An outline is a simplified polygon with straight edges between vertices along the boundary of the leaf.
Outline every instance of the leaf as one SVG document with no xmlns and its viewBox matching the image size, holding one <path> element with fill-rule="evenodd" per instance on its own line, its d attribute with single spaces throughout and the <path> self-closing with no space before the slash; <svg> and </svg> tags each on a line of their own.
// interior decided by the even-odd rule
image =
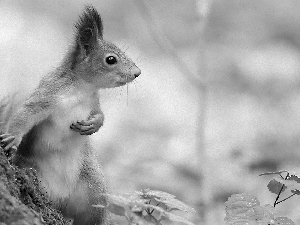
<svg viewBox="0 0 300 225">
<path fill-rule="evenodd" d="M 150 223 L 143 218 L 139 216 L 134 213 L 129 211 L 128 213 L 127 211 L 126 217 L 130 223 L 130 225 L 150 225 L 154 223 Z"/>
<path fill-rule="evenodd" d="M 284 192 L 287 189 L 293 193 L 294 194 L 300 195 L 300 179 L 296 174 L 290 175 L 290 173 L 288 171 L 284 170 L 285 171 L 273 172 L 269 172 L 261 174 L 260 176 L 263 175 L 279 174 L 281 176 L 279 177 L 275 177 L 269 182 L 267 186 L 270 192 L 271 192 L 278 195 L 280 192 Z M 286 173 L 287 173 L 286 177 L 284 179 L 283 176 L 281 174 L 285 172 Z"/>
<path fill-rule="evenodd" d="M 168 208 L 170 211 L 175 209 L 178 210 L 190 213 L 194 213 L 196 211 L 191 207 L 190 207 L 181 201 L 176 199 L 175 200 L 175 196 L 165 192 L 146 189 L 143 193 L 143 197 L 147 199 L 154 199 L 159 203 L 161 203 L 168 207 Z"/>
<path fill-rule="evenodd" d="M 110 202 L 117 204 L 124 207 L 127 206 L 125 207 L 133 208 L 131 207 L 146 205 L 147 201 L 148 200 L 137 198 L 137 196 L 133 195 L 129 195 L 125 196 L 125 194 L 121 195 L 106 194 L 106 195 L 109 199 Z"/>
<path fill-rule="evenodd" d="M 284 192 L 285 191 L 287 187 L 282 183 L 281 182 L 281 181 L 278 181 L 274 179 L 272 179 L 268 184 L 267 186 L 270 192 L 278 195 L 280 192 Z M 281 180 L 283 181 L 285 180 Z"/>
<path fill-rule="evenodd" d="M 273 224 L 278 225 L 295 225 L 295 223 L 290 219 L 286 217 L 278 217 L 275 219 L 275 223 Z"/>
<path fill-rule="evenodd" d="M 298 183 L 300 183 L 300 178 L 296 175 L 292 175 L 286 180 L 293 180 L 297 182 Z"/>
<path fill-rule="evenodd" d="M 162 219 L 167 219 L 174 222 L 178 222 L 183 223 L 189 225 L 195 225 L 195 224 L 184 218 L 179 216 L 172 213 L 166 212 L 165 211 L 161 218 Z"/>
<path fill-rule="evenodd" d="M 140 225 L 149 224 L 154 224 L 161 225 L 160 220 L 164 218 L 174 222 L 179 222 L 184 223 L 188 225 L 194 225 L 193 223 L 184 218 L 167 211 L 165 209 L 162 205 L 168 207 L 168 209 L 177 209 L 182 211 L 189 212 L 194 211 L 193 209 L 182 202 L 178 200 L 172 195 L 165 192 L 159 191 L 153 191 L 146 189 L 145 191 L 139 192 L 135 192 L 131 194 L 114 195 L 110 194 L 106 194 L 110 202 L 107 207 L 109 211 L 117 215 L 126 216 L 130 223 L 131 224 L 136 224 Z M 152 213 L 153 209 L 157 213 L 155 217 Z M 153 204 L 150 204 L 150 199 Z M 156 218 L 158 214 L 159 215 L 158 219 Z M 159 205 L 152 205 L 157 203 Z M 96 206 L 99 207 L 105 207 L 103 206 Z"/>
<path fill-rule="evenodd" d="M 161 191 L 146 189 L 142 192 L 143 197 L 148 199 L 155 198 L 155 197 L 161 199 L 171 199 L 175 198 L 175 196 L 165 192 Z"/>
<path fill-rule="evenodd" d="M 300 191 L 296 189 L 297 190 L 291 190 L 292 193 L 298 195 L 300 195 Z"/>
<path fill-rule="evenodd" d="M 170 212 L 165 211 L 164 209 L 158 206 L 147 204 L 145 204 L 145 209 L 156 210 L 160 215 L 160 219 L 166 219 L 170 221 L 177 222 L 186 223 L 184 224 L 190 225 L 194 225 L 193 223 L 186 219 L 182 217 L 176 215 Z"/>
<path fill-rule="evenodd" d="M 137 198 L 137 196 L 133 194 L 134 195 L 130 195 L 124 196 L 124 193 L 121 197 L 121 195 L 117 195 L 107 194 L 108 197 L 110 202 L 123 207 L 124 208 L 129 210 L 135 213 L 142 212 L 143 210 L 150 209 L 155 209 L 155 210 L 163 212 L 164 210 L 163 208 L 156 206 L 148 204 L 149 201 L 147 199 L 143 199 Z"/>
<path fill-rule="evenodd" d="M 176 199 L 161 199 L 155 198 L 156 201 L 163 203 L 167 206 L 168 206 L 169 210 L 174 210 L 174 209 L 182 211 L 189 213 L 193 213 L 196 211 L 193 208 L 188 206 L 184 203 Z"/>
<path fill-rule="evenodd" d="M 109 205 L 107 207 L 108 210 L 112 213 L 116 215 L 123 216 L 125 216 L 125 211 L 124 207 L 121 206 L 113 203 L 109 203 Z"/>
<path fill-rule="evenodd" d="M 274 179 L 282 184 L 283 184 L 290 190 L 300 190 L 300 183 L 299 183 L 295 180 L 294 179 L 290 180 L 289 179 L 285 180 L 280 178 L 274 178 Z"/>
<path fill-rule="evenodd" d="M 143 219 L 151 224 L 157 224 L 162 225 L 161 222 L 152 216 L 148 215 L 147 215 L 143 217 Z"/>
<path fill-rule="evenodd" d="M 247 204 L 247 206 L 251 208 L 260 205 L 260 203 L 257 198 L 251 195 L 244 193 L 242 194 L 235 194 L 229 197 L 227 201 L 226 200 L 225 205 L 226 207 L 230 207 L 232 208 L 236 203 L 238 207 L 241 204 Z"/>
<path fill-rule="evenodd" d="M 137 204 L 132 206 L 131 207 L 131 211 L 137 213 L 141 212 L 146 209 L 147 205 L 148 204 L 141 204 L 143 205 L 139 204 Z"/>
<path fill-rule="evenodd" d="M 256 225 L 261 224 L 266 225 L 271 222 L 274 218 L 274 207 L 270 206 L 271 205 L 260 206 L 260 204 L 256 197 L 245 193 L 243 194 L 236 194 L 231 196 L 225 204 L 226 215 L 225 219 L 226 225 L 242 225 L 251 224 Z"/>
<path fill-rule="evenodd" d="M 162 213 L 168 212 L 166 211 L 162 208 L 161 207 L 149 204 L 147 204 L 145 209 L 156 210 L 158 212 L 164 214 Z"/>
</svg>

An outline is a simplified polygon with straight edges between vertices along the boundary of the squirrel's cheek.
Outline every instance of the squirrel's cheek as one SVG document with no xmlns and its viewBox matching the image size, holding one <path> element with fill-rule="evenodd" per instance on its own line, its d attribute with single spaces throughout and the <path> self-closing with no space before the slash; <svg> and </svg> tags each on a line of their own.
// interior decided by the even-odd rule
<svg viewBox="0 0 300 225">
<path fill-rule="evenodd" d="M 126 84 L 126 80 L 123 80 L 120 76 L 116 76 L 115 78 L 114 76 L 114 87 L 118 87 Z"/>
</svg>

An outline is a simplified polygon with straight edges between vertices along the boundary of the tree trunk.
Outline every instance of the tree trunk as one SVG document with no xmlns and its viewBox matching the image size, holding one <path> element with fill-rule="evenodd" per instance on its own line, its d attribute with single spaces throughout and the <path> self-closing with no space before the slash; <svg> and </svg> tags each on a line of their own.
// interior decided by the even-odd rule
<svg viewBox="0 0 300 225">
<path fill-rule="evenodd" d="M 23 169 L 19 169 L 10 164 L 1 147 L 0 149 L 0 225 L 32 225 L 53 224 L 59 225 L 68 224 L 59 212 L 51 207 L 51 203 L 45 195 L 43 195 L 39 188 L 35 170 L 27 168 Z"/>
</svg>

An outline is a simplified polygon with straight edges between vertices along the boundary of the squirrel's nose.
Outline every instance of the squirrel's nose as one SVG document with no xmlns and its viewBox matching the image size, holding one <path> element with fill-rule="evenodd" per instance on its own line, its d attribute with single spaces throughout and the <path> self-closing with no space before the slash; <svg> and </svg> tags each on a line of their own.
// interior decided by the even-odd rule
<svg viewBox="0 0 300 225">
<path fill-rule="evenodd" d="M 136 79 L 141 73 L 141 70 L 137 67 L 135 66 L 132 71 Z"/>
</svg>

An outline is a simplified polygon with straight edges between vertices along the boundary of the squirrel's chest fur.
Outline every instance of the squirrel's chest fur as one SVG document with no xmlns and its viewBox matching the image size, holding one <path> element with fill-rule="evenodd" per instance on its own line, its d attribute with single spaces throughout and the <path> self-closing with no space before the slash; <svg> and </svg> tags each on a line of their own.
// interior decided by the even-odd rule
<svg viewBox="0 0 300 225">
<path fill-rule="evenodd" d="M 92 109 L 92 101 L 90 97 L 81 94 L 71 95 L 66 94 L 59 97 L 56 107 L 48 118 L 37 126 L 35 134 L 36 135 L 34 143 L 32 143 L 33 147 L 34 162 L 41 177 L 41 181 L 47 192 L 52 196 L 53 200 L 64 198 L 68 198 L 74 190 L 80 188 L 78 182 L 85 155 L 88 144 L 88 136 L 82 135 L 70 129 L 70 125 L 79 121 L 87 119 Z"/>
<path fill-rule="evenodd" d="M 50 115 L 46 120 L 42 122 L 38 132 L 39 137 L 36 144 L 43 146 L 43 149 L 39 149 L 39 152 L 58 152 L 64 152 L 66 153 L 70 150 L 72 153 L 76 152 L 77 146 L 82 146 L 86 141 L 89 137 L 80 134 L 70 129 L 71 124 L 82 120 L 86 120 L 90 114 L 92 110 L 92 100 L 90 96 L 79 93 L 66 94 L 58 96 L 58 101 L 54 109 Z"/>
<path fill-rule="evenodd" d="M 76 145 L 83 143 L 82 139 L 87 139 L 87 136 L 80 135 L 79 133 L 74 131 L 70 129 L 71 124 L 82 120 L 86 120 L 90 114 L 93 106 L 91 100 L 88 96 L 77 94 L 72 96 L 66 95 L 61 95 L 58 102 L 55 110 L 51 114 L 48 119 L 49 122 L 45 124 L 42 130 L 41 137 L 42 135 L 41 141 L 48 143 L 55 149 L 52 150 L 64 151 L 65 147 L 72 146 L 76 143 Z"/>
</svg>

